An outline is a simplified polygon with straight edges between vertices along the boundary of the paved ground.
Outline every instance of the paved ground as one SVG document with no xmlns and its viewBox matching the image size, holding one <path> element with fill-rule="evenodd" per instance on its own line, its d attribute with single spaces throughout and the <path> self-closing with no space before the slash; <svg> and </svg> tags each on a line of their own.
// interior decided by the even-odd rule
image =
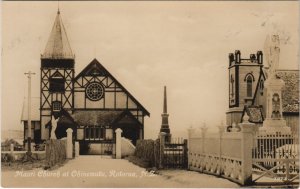
<svg viewBox="0 0 300 189">
<path fill-rule="evenodd" d="M 190 171 L 174 170 L 163 171 L 161 175 L 153 175 L 145 171 L 145 169 L 139 167 L 121 158 L 121 160 L 98 156 L 81 156 L 69 161 L 63 166 L 55 170 L 49 171 L 45 171 L 41 169 L 37 169 L 28 171 L 2 171 L 1 183 L 2 187 L 74 187 L 78 188 L 89 187 L 168 187 L 172 188 L 177 187 L 219 187 L 223 188 L 228 187 L 232 188 L 240 186 L 225 179 Z"/>
</svg>

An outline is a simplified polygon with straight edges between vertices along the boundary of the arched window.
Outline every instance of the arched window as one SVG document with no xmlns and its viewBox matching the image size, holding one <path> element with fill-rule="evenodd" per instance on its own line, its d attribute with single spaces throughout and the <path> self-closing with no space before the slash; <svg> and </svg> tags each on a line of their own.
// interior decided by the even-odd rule
<svg viewBox="0 0 300 189">
<path fill-rule="evenodd" d="M 234 80 L 233 75 L 231 75 L 230 80 L 230 92 L 231 98 L 234 97 Z"/>
<path fill-rule="evenodd" d="M 246 79 L 247 87 L 247 97 L 252 97 L 252 91 L 253 79 L 251 75 L 248 75 Z"/>
</svg>

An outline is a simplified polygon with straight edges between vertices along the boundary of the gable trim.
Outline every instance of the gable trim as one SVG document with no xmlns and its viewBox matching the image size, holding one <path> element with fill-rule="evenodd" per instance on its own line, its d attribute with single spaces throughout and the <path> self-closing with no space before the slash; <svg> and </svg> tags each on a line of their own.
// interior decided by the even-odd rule
<svg viewBox="0 0 300 189">
<path fill-rule="evenodd" d="M 104 70 L 105 73 L 110 77 L 111 77 L 114 82 L 116 82 L 116 84 L 120 86 L 120 87 L 137 105 L 139 107 L 143 110 L 144 113 L 142 114 L 149 116 L 150 118 L 150 113 L 141 105 L 127 89 L 111 74 L 110 73 L 97 59 L 93 59 L 92 62 L 91 62 L 74 78 L 74 82 L 76 82 L 80 77 L 84 77 L 86 72 L 90 69 L 91 66 L 95 65 L 99 67 Z"/>
</svg>

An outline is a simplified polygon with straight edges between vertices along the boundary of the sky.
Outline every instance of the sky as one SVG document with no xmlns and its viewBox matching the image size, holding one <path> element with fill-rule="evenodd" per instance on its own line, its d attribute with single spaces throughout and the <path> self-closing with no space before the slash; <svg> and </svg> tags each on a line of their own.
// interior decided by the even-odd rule
<svg viewBox="0 0 300 189">
<path fill-rule="evenodd" d="M 204 124 L 214 130 L 223 120 L 225 124 L 225 113 L 228 108 L 228 54 L 239 48 L 242 58 L 249 58 L 250 53 L 255 53 L 259 50 L 263 50 L 264 42 L 267 35 L 279 34 L 281 40 L 280 69 L 298 69 L 299 48 L 299 5 L 298 1 L 285 2 L 281 1 L 212 1 L 191 1 L 187 2 L 173 1 L 107 1 L 71 2 L 65 1 L 59 3 L 62 18 L 72 49 L 75 54 L 75 69 L 76 75 L 95 58 L 100 61 L 145 108 L 152 114 L 145 119 L 145 138 L 153 138 L 157 137 L 161 123 L 161 115 L 163 108 L 163 86 L 167 85 L 169 122 L 173 136 L 186 136 L 187 128 L 192 126 L 197 128 Z M 1 47 L 1 130 L 16 129 L 23 130 L 20 121 L 23 102 L 27 92 L 27 79 L 24 73 L 30 70 L 36 73 L 32 79 L 32 95 L 38 97 L 40 88 L 40 56 L 43 52 L 52 28 L 58 7 L 58 2 L 49 1 L 41 2 L 6 2 L 2 3 Z"/>
</svg>

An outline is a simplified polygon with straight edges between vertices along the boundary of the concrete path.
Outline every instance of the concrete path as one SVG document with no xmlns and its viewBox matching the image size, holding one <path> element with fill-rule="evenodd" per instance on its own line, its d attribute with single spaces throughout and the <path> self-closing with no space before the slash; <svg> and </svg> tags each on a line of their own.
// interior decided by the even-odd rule
<svg viewBox="0 0 300 189">
<path fill-rule="evenodd" d="M 161 175 L 154 175 L 147 172 L 143 169 L 123 159 L 113 159 L 101 156 L 94 156 L 81 156 L 75 159 L 69 161 L 63 166 L 55 170 L 47 171 L 40 169 L 25 171 L 2 171 L 1 183 L 2 187 L 74 187 L 78 188 L 91 187 L 109 187 L 107 188 L 115 187 L 167 187 L 171 188 L 180 187 L 231 187 L 239 187 L 238 185 L 227 180 L 208 175 L 206 175 L 195 172 L 179 170 L 173 170 L 163 171 Z"/>
</svg>

